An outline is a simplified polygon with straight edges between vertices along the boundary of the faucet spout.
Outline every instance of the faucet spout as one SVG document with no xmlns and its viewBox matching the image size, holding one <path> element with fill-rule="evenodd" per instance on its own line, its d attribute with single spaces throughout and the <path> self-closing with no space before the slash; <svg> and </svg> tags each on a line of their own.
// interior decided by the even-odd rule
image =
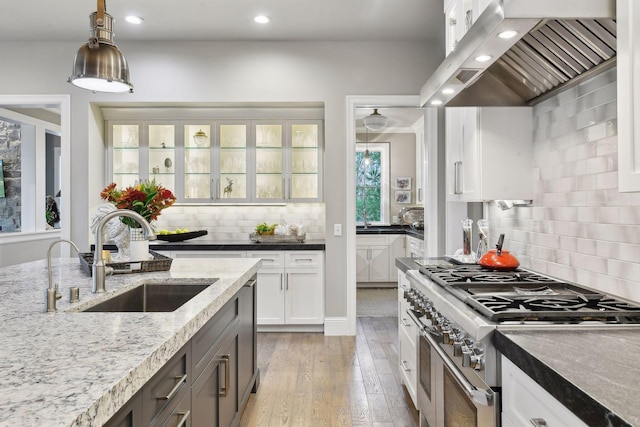
<svg viewBox="0 0 640 427">
<path fill-rule="evenodd" d="M 64 239 L 60 239 L 51 243 L 48 249 L 47 254 L 48 280 L 48 288 L 46 291 L 46 312 L 56 312 L 56 301 L 61 298 L 61 294 L 58 291 L 58 286 L 57 282 L 54 286 L 52 272 L 52 261 L 51 252 L 53 247 L 57 244 L 63 242 L 68 242 L 77 252 L 81 252 L 80 251 L 76 244 L 69 240 Z"/>
<path fill-rule="evenodd" d="M 151 226 L 143 216 L 134 211 L 124 209 L 120 209 L 109 213 L 102 217 L 96 228 L 94 237 L 95 241 L 95 251 L 93 259 L 92 276 L 92 293 L 102 293 L 106 292 L 105 283 L 106 272 L 105 263 L 102 253 L 104 242 L 103 231 L 105 224 L 115 217 L 128 217 L 137 221 L 143 228 L 144 237 L 150 240 L 155 240 L 156 236 Z"/>
</svg>

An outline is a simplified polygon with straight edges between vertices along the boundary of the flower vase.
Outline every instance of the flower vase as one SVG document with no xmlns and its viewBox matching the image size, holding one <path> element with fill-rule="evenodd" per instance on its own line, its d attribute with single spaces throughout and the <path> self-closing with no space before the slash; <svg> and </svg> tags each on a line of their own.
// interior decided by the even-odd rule
<svg viewBox="0 0 640 427">
<path fill-rule="evenodd" d="M 145 238 L 144 233 L 142 228 L 129 228 L 130 239 L 129 254 L 130 261 L 142 261 L 149 260 L 151 257 L 149 253 L 149 240 Z"/>
</svg>

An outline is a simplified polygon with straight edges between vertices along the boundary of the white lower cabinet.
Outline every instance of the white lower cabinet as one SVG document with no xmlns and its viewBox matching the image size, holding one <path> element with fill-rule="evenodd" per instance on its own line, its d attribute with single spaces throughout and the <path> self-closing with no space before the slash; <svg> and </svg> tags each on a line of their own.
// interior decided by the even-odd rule
<svg viewBox="0 0 640 427">
<path fill-rule="evenodd" d="M 406 238 L 406 257 L 415 258 L 424 258 L 424 241 L 416 237 L 411 236 L 407 235 Z"/>
<path fill-rule="evenodd" d="M 262 259 L 263 264 L 258 273 L 257 304 L 257 325 L 323 325 L 325 320 L 324 299 L 324 251 L 257 251 L 247 253 L 247 257 Z"/>
<path fill-rule="evenodd" d="M 400 257 L 404 257 L 405 249 L 405 235 L 357 235 L 356 242 L 356 282 L 396 282 L 397 276 L 395 265 L 395 258 Z"/>
<path fill-rule="evenodd" d="M 549 426 L 582 427 L 588 426 L 518 367 L 506 357 L 502 355 L 502 426 Z"/>
<path fill-rule="evenodd" d="M 402 382 L 406 387 L 415 407 L 417 407 L 418 367 L 418 352 L 417 347 L 419 329 L 408 316 L 406 311 L 409 306 L 408 302 L 404 298 L 404 291 L 410 289 L 410 285 L 406 276 L 402 271 L 397 270 L 398 280 L 398 315 L 399 327 L 398 331 L 399 349 L 399 366 Z"/>
</svg>

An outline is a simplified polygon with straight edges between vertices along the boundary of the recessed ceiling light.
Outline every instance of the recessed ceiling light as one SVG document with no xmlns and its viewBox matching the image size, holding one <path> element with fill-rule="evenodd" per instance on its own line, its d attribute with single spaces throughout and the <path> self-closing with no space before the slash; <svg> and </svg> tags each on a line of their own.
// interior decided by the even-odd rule
<svg viewBox="0 0 640 427">
<path fill-rule="evenodd" d="M 268 23 L 272 20 L 271 19 L 269 16 L 263 15 L 259 15 L 254 17 L 254 21 L 257 23 L 264 24 Z"/>
<path fill-rule="evenodd" d="M 504 39 L 509 39 L 514 37 L 517 35 L 517 31 L 513 30 L 505 30 L 507 31 L 503 31 L 498 34 L 498 37 Z"/>
<path fill-rule="evenodd" d="M 486 62 L 493 58 L 492 57 L 491 55 L 480 55 L 474 58 L 474 59 L 479 62 Z"/>
<path fill-rule="evenodd" d="M 125 19 L 126 21 L 132 24 L 137 24 L 135 25 L 141 24 L 144 22 L 143 18 L 139 17 L 140 16 L 129 15 L 125 17 Z"/>
<path fill-rule="evenodd" d="M 450 88 L 446 88 L 442 90 L 442 94 L 449 95 L 447 94 L 452 94 L 456 91 L 454 89 Z"/>
<path fill-rule="evenodd" d="M 429 104 L 436 106 L 442 105 L 443 102 L 440 100 L 434 100 Z"/>
</svg>

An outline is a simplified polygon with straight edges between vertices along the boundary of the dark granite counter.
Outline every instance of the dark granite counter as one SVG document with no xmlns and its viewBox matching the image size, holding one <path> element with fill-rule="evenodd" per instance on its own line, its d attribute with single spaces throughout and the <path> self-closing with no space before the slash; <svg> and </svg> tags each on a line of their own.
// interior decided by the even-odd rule
<svg viewBox="0 0 640 427">
<path fill-rule="evenodd" d="M 356 235 L 368 234 L 403 234 L 412 236 L 424 240 L 424 230 L 418 230 L 406 225 L 391 225 L 387 226 L 370 226 L 365 229 L 363 226 L 356 226 Z"/>
<path fill-rule="evenodd" d="M 199 238 L 180 242 L 174 242 L 156 241 L 150 242 L 150 249 L 155 250 L 178 251 L 182 250 L 221 251 L 289 251 L 312 250 L 325 250 L 325 240 L 309 240 L 302 243 L 295 242 L 279 243 L 256 243 L 249 240 L 244 241 L 231 241 L 209 240 Z"/>
<path fill-rule="evenodd" d="M 590 426 L 640 426 L 640 406 L 637 405 L 640 380 L 640 325 L 627 328 L 588 328 L 539 329 L 523 331 L 501 329 L 495 335 L 495 343 L 499 351 L 503 354 L 565 406 Z"/>
</svg>

